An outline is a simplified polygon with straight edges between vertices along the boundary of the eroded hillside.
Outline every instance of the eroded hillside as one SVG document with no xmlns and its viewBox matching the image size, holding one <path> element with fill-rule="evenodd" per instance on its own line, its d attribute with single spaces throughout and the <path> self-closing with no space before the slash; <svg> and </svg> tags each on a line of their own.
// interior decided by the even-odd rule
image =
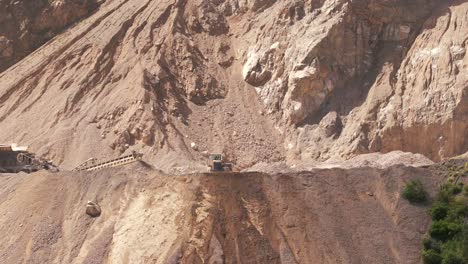
<svg viewBox="0 0 468 264">
<path fill-rule="evenodd" d="M 442 179 L 434 170 L 397 166 L 386 169 L 360 168 L 346 170 L 334 169 L 271 175 L 259 173 L 231 173 L 212 175 L 164 176 L 137 165 L 126 169 L 117 169 L 91 173 L 79 173 L 0 175 L 0 232 L 0 259 L 5 263 L 302 263 L 418 263 L 421 241 L 428 225 L 427 207 L 411 205 L 400 197 L 400 192 L 406 182 L 413 178 L 422 180 L 427 191 L 433 196 L 437 185 Z M 84 213 L 87 200 L 96 201 L 102 208 L 102 215 L 93 219 Z"/>
<path fill-rule="evenodd" d="M 241 169 L 259 162 L 290 161 L 310 161 L 347 158 L 367 152 L 401 150 L 421 153 L 436 161 L 468 151 L 467 58 L 466 54 L 468 2 L 462 0 L 446 1 L 427 0 L 409 1 L 347 1 L 333 0 L 311 1 L 261 1 L 107 0 L 95 12 L 57 36 L 42 47 L 0 75 L 0 137 L 4 141 L 27 143 L 37 152 L 68 168 L 90 157 L 114 156 L 133 150 L 141 151 L 158 167 L 167 171 L 182 166 L 201 167 L 203 156 L 209 152 L 223 152 Z"/>
<path fill-rule="evenodd" d="M 83 1 L 71 0 L 58 0 L 48 1 L 44 0 L 26 1 L 0 0 L 0 71 L 4 70 L 26 56 L 59 33 L 68 26 L 78 21 L 92 13 L 99 5 L 102 1 L 96 0 L 87 0 Z"/>
<path fill-rule="evenodd" d="M 19 263 L 417 263 L 420 259 L 421 239 L 430 222 L 425 205 L 412 205 L 399 197 L 403 187 L 410 179 L 419 179 L 432 197 L 443 178 L 425 157 L 401 151 L 420 153 L 435 161 L 468 152 L 467 1 L 413 0 L 304 0 L 286 1 L 264 0 L 86 0 L 52 0 L 48 1 L 0 0 L 0 142 L 29 145 L 31 151 L 60 165 L 61 173 L 0 174 L 0 263 Z M 141 152 L 148 166 L 135 165 L 91 173 L 76 173 L 69 170 L 91 157 L 111 158 L 134 151 Z M 208 153 L 223 153 L 241 172 L 205 174 Z M 95 219 L 85 215 L 85 206 L 89 199 L 102 207 L 102 214 Z M 373 152 L 392 152 L 388 154 L 365 154 Z"/>
</svg>

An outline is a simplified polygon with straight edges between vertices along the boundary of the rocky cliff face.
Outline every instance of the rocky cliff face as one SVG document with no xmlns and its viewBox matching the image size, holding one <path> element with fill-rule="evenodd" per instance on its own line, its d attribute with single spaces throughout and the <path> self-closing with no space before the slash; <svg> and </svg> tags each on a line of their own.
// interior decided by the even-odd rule
<svg viewBox="0 0 468 264">
<path fill-rule="evenodd" d="M 83 1 L 71 0 L 59 0 L 47 1 L 43 0 L 37 1 L 23 1 L 1 0 L 0 3 L 0 71 L 4 70 L 15 63 L 52 38 L 58 33 L 71 24 L 90 14 L 94 10 L 98 7 L 100 1 L 96 0 L 87 0 Z"/>
<path fill-rule="evenodd" d="M 462 73 L 466 68 L 465 50 L 466 38 L 466 1 L 455 1 L 440 3 L 436 1 L 327 1 L 319 2 L 296 1 L 282 6 L 278 3 L 276 12 L 260 14 L 254 25 L 266 21 L 266 26 L 257 27 L 248 39 L 253 39 L 244 67 L 244 79 L 255 87 L 270 113 L 278 113 L 280 122 L 293 125 L 293 130 L 286 128 L 284 133 L 290 137 L 286 143 L 291 155 L 305 159 L 327 159 L 331 157 L 344 157 L 360 153 L 400 149 L 422 153 L 436 160 L 464 152 L 467 148 L 467 95 L 466 75 Z"/>
<path fill-rule="evenodd" d="M 114 156 L 133 149 L 141 151 L 161 168 L 173 168 L 192 160 L 198 163 L 207 152 L 224 152 L 241 168 L 261 161 L 296 160 L 308 161 L 347 158 L 357 154 L 379 151 L 385 152 L 398 149 L 421 153 L 435 160 L 465 152 L 468 148 L 466 44 L 468 2 L 459 0 L 442 2 L 433 0 L 403 1 L 341 1 L 337 0 L 303 1 L 244 0 L 190 1 L 109 0 L 102 4 L 96 13 L 71 27 L 22 61 L 1 74 L 0 106 L 1 138 L 31 145 L 33 149 L 68 166 L 76 165 L 77 160 L 99 155 Z M 62 19 L 45 17 L 44 24 L 65 25 Z M 0 41 L 7 48 L 9 37 Z M 95 6 L 91 2 L 81 6 Z"/>
</svg>

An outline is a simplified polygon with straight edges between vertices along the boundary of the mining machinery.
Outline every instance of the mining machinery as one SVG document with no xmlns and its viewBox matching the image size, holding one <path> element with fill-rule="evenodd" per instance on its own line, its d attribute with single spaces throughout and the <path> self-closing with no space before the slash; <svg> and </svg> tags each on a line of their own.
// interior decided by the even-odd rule
<svg viewBox="0 0 468 264">
<path fill-rule="evenodd" d="M 73 171 L 95 171 L 107 168 L 117 167 L 125 165 L 136 162 L 141 161 L 142 159 L 143 154 L 133 151 L 131 154 L 108 160 L 102 160 L 102 161 L 95 158 L 91 158 L 87 160 L 78 166 L 73 169 Z"/>
<path fill-rule="evenodd" d="M 209 156 L 210 162 L 209 166 L 211 172 L 217 172 L 232 171 L 232 163 L 227 163 L 225 162 L 222 154 L 212 154 Z"/>
<path fill-rule="evenodd" d="M 12 173 L 25 172 L 29 173 L 41 170 L 49 170 L 54 172 L 59 170 L 51 161 L 44 160 L 35 156 L 35 154 L 27 151 L 28 147 L 20 147 L 15 144 L 8 145 L 0 144 L 0 172 L 7 173 Z"/>
</svg>

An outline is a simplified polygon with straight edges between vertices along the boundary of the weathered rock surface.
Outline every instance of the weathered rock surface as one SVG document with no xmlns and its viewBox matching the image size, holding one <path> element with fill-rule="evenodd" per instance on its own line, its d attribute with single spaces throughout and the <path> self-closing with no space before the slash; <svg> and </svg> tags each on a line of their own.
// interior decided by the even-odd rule
<svg viewBox="0 0 468 264">
<path fill-rule="evenodd" d="M 398 150 L 421 153 L 435 160 L 463 153 L 468 149 L 467 57 L 466 52 L 467 19 L 468 2 L 459 0 L 449 1 L 424 0 L 410 1 L 358 0 L 285 1 L 251 0 L 189 1 L 109 0 L 100 5 L 97 11 L 16 64 L 0 74 L 0 139 L 28 144 L 36 151 L 69 168 L 93 156 L 114 156 L 133 150 L 143 151 L 148 159 L 163 169 L 204 164 L 203 152 L 223 152 L 242 169 L 258 162 L 299 159 L 305 161 L 349 158 L 357 154 Z M 86 0 L 73 9 L 77 14 L 66 11 L 38 11 L 33 15 L 42 31 L 55 32 L 86 13 L 97 3 Z M 16 56 L 16 39 L 7 35 L 0 38 L 0 53 L 6 56 Z M 57 1 L 56 5 L 73 6 L 73 1 Z M 2 18 L 13 17 L 14 10 L 0 9 L 7 13 Z M 15 1 L 20 6 L 26 5 L 26 1 Z M 6 26 L 0 29 L 14 32 Z M 198 148 L 191 148 L 192 141 Z"/>
<path fill-rule="evenodd" d="M 257 263 L 417 263 L 420 259 L 419 252 L 423 235 L 430 222 L 426 207 L 412 205 L 400 197 L 399 192 L 409 180 L 420 179 L 431 196 L 435 196 L 435 188 L 443 178 L 427 169 L 397 166 L 381 170 L 369 168 L 315 170 L 314 172 L 291 173 L 270 175 L 261 173 L 227 173 L 216 175 L 164 176 L 136 167 L 87 174 L 63 172 L 55 174 L 40 173 L 33 175 L 0 175 L 0 258 L 4 264 L 28 263 L 249 263 L 253 260 Z M 89 199 L 98 200 L 107 213 L 93 219 L 83 213 L 83 205 Z"/>
<path fill-rule="evenodd" d="M 92 217 L 97 217 L 101 215 L 101 209 L 99 205 L 91 201 L 88 201 L 86 205 L 86 214 Z"/>
<path fill-rule="evenodd" d="M 88 15 L 96 9 L 101 1 L 99 0 L 58 0 L 48 1 L 44 0 L 28 1 L 24 0 L 20 1 L 6 0 L 0 0 L 0 72 L 17 62 L 24 57 L 65 29 L 66 27 Z"/>
<path fill-rule="evenodd" d="M 465 50 L 468 20 L 465 15 L 468 5 L 465 1 L 440 2 L 436 1 L 414 1 L 410 2 L 394 1 L 323 1 L 321 5 L 312 5 L 306 1 L 295 1 L 294 4 L 278 3 L 272 7 L 271 12 L 259 14 L 255 19 L 247 40 L 253 40 L 244 65 L 244 79 L 255 87 L 270 113 L 280 113 L 280 123 L 291 124 L 299 129 L 285 129 L 287 154 L 290 159 L 321 160 L 350 156 L 367 152 L 400 150 L 418 152 L 436 160 L 465 152 L 468 147 L 468 125 L 467 76 L 461 72 L 467 68 Z M 332 140 L 324 140 L 332 132 L 314 124 L 329 122 L 329 112 L 337 112 L 343 121 L 343 133 Z M 254 24 L 263 24 L 258 28 Z"/>
</svg>

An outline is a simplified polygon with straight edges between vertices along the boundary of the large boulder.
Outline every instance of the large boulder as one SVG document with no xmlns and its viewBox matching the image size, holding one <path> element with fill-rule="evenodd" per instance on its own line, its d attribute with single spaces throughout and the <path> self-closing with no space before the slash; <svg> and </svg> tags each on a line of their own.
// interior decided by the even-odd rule
<svg viewBox="0 0 468 264">
<path fill-rule="evenodd" d="M 86 214 L 92 217 L 97 217 L 101 215 L 101 209 L 99 205 L 98 204 L 91 201 L 88 201 L 87 205 L 86 206 Z"/>
</svg>

